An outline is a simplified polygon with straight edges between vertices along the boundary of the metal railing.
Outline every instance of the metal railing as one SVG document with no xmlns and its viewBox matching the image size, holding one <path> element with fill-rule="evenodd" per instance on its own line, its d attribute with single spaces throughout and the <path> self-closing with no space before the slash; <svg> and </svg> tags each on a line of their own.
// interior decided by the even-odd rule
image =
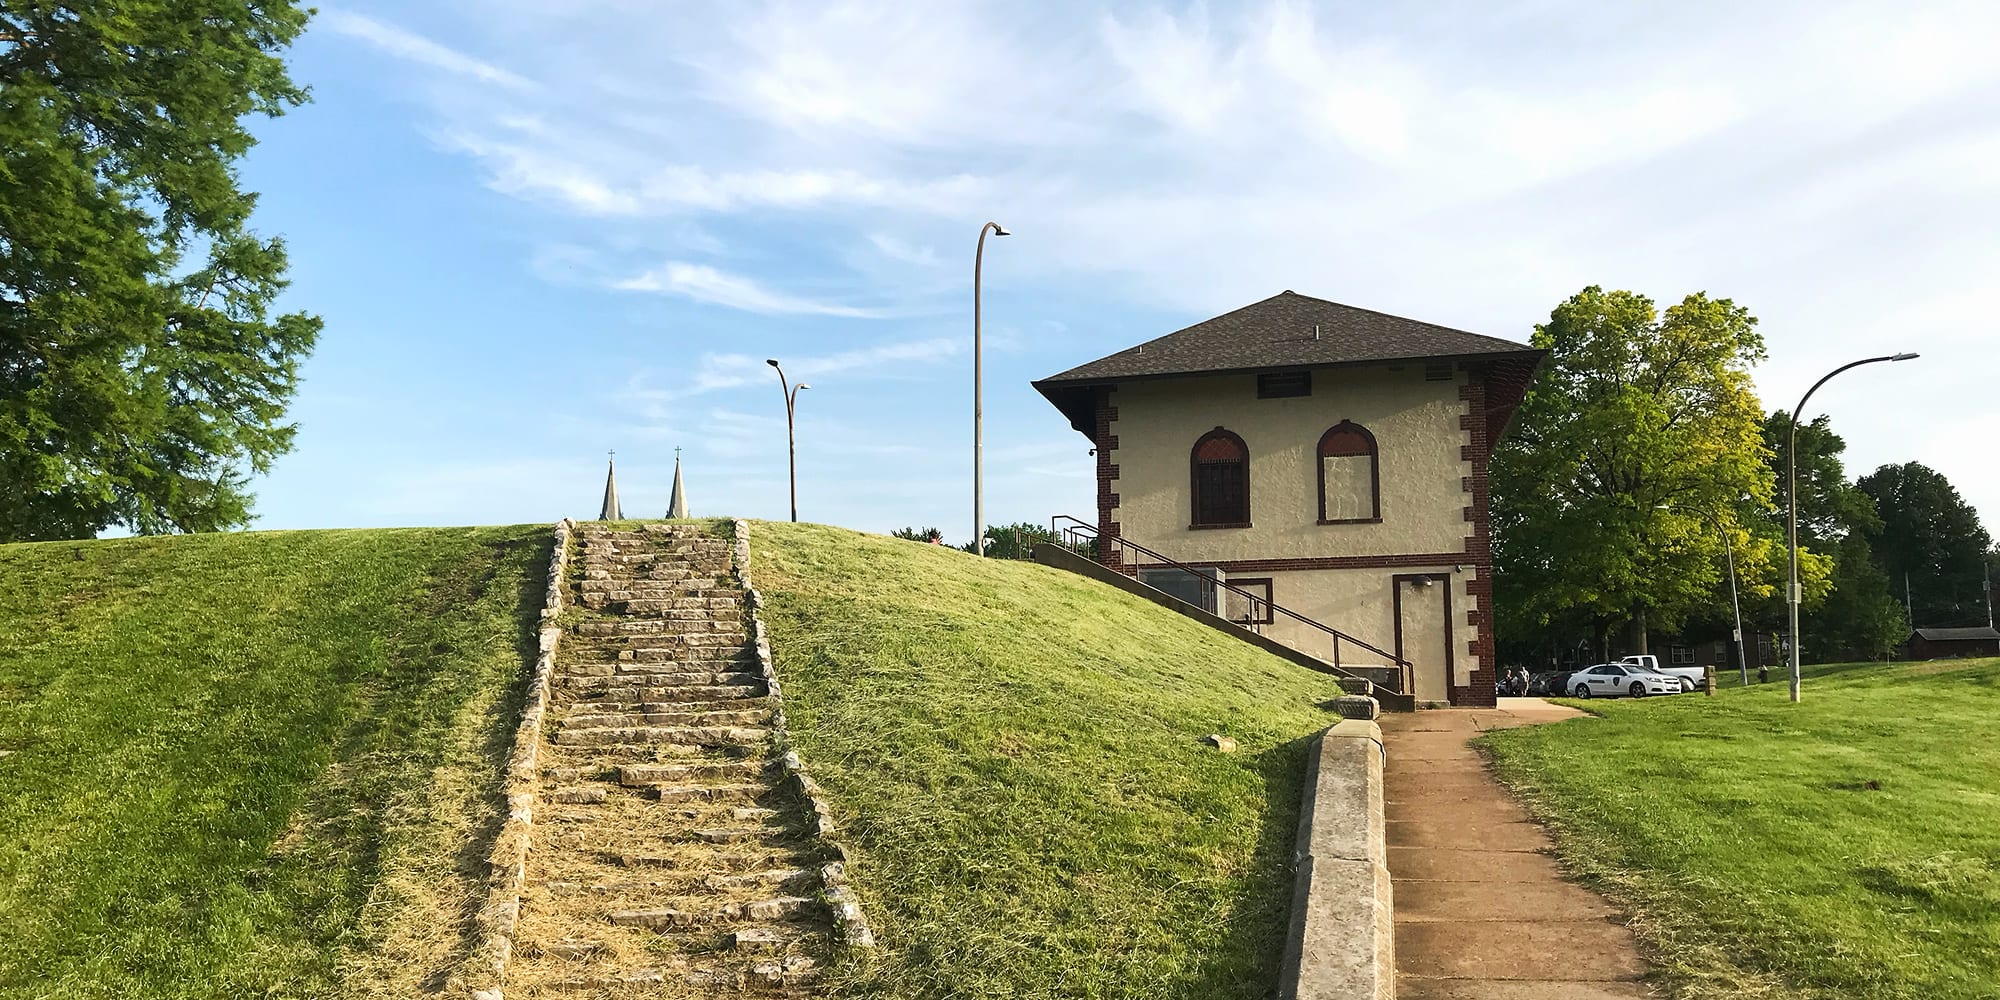
<svg viewBox="0 0 2000 1000">
<path fill-rule="evenodd" d="M 1136 575 L 1139 569 L 1173 569 L 1189 574 L 1207 585 L 1246 600 L 1251 619 L 1287 619 L 1327 635 L 1331 641 L 1333 668 L 1342 674 L 1351 672 L 1342 666 L 1341 653 L 1343 643 L 1374 653 L 1399 671 L 1401 693 L 1413 692 L 1412 663 L 1358 638 L 1280 606 L 1267 599 L 1123 537 L 1104 535 L 1095 524 L 1067 515 L 1057 515 L 1051 518 L 1051 531 L 1058 544 L 1101 563 L 1114 551 L 1119 557 L 1120 569 Z M 1127 558 L 1127 552 L 1143 556 L 1145 561 Z"/>
</svg>

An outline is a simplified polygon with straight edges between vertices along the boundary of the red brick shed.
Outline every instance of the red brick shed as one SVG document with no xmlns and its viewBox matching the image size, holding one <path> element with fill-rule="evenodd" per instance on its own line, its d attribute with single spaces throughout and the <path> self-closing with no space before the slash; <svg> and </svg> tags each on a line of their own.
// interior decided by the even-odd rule
<svg viewBox="0 0 2000 1000">
<path fill-rule="evenodd" d="M 1916 628 L 1906 643 L 1906 656 L 1911 659 L 1931 659 L 1945 657 L 1971 657 L 2000 656 L 2000 632 L 1989 626 L 1952 628 Z"/>
</svg>

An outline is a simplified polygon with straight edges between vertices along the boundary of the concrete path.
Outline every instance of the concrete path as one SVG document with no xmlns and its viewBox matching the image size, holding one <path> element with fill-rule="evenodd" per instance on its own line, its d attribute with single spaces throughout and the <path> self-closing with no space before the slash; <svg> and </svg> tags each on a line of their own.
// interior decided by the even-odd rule
<svg viewBox="0 0 2000 1000">
<path fill-rule="evenodd" d="M 1440 710 L 1386 715 L 1379 719 L 1386 743 L 1385 789 L 1389 865 L 1393 879 L 1398 995 L 1401 1000 L 1632 1000 L 1656 996 L 1639 980 L 1649 969 L 1617 913 L 1599 895 L 1562 880 L 1550 853 L 1553 844 L 1493 776 L 1467 741 L 1486 730 L 1557 721 L 1582 714 L 1538 699 L 1501 698 L 1498 709 Z"/>
</svg>

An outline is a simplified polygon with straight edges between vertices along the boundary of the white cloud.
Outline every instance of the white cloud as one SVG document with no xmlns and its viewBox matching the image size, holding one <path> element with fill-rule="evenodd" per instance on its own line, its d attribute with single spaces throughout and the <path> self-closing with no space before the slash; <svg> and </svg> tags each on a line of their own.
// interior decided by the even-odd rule
<svg viewBox="0 0 2000 1000">
<path fill-rule="evenodd" d="M 396 26 L 348 11 L 333 9 L 320 11 L 319 23 L 340 34 L 357 39 L 384 53 L 457 75 L 508 88 L 525 91 L 535 89 L 536 85 L 526 78 Z"/>
<path fill-rule="evenodd" d="M 988 292 L 1017 290 L 1023 329 L 1071 312 L 1049 371 L 1163 331 L 1102 321 L 1136 309 L 1191 320 L 1288 288 L 1518 339 L 1561 298 L 1592 282 L 1673 298 L 1698 288 L 1737 299 L 1762 318 L 1773 356 L 1758 378 L 1774 408 L 1855 351 L 1966 346 L 1960 370 L 2000 379 L 1976 342 L 2000 248 L 1990 237 L 2000 210 L 2000 107 L 1989 99 L 2000 75 L 1985 40 L 2000 36 L 2000 6 L 1943 1 L 1897 8 L 1779 1 L 1734 9 L 1722 31 L 1710 6 L 1610 8 L 1560 2 L 1456 8 L 1308 3 L 1085 5 L 1029 0 L 1013 5 L 773 2 L 650 11 L 643 5 L 491 5 L 450 39 L 534 68 L 537 84 L 431 95 L 429 128 L 502 194 L 538 205 L 553 233 L 539 243 L 594 247 L 594 280 L 770 316 L 878 317 L 960 300 L 977 223 L 997 217 L 1021 234 L 987 257 Z M 1857 465 L 1908 458 L 1909 440 L 1873 427 L 1978 425 L 2000 406 L 1977 392 L 1878 400 L 1858 391 L 1839 397 Z M 377 22 L 329 20 L 338 31 L 459 77 L 518 76 Z M 675 392 L 709 392 L 747 378 L 730 355 L 710 355 Z M 713 240 L 674 240 L 672 226 L 695 223 Z M 2000 519 L 2000 482 L 1974 498 Z M 689 262 L 729 249 L 728 272 Z M 571 256 L 548 256 L 557 275 L 581 271 Z M 1979 481 L 1970 458 L 1945 473 Z"/>
<path fill-rule="evenodd" d="M 614 287 L 628 291 L 658 292 L 682 296 L 700 302 L 768 315 L 789 314 L 818 315 L 851 318 L 878 318 L 883 314 L 879 311 L 811 300 L 769 290 L 752 279 L 720 271 L 710 266 L 669 261 L 660 267 L 615 283 Z"/>
</svg>

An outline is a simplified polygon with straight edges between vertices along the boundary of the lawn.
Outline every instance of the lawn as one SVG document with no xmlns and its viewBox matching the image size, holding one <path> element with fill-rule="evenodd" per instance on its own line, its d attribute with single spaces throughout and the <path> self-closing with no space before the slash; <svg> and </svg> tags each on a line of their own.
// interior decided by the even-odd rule
<svg viewBox="0 0 2000 1000">
<path fill-rule="evenodd" d="M 852 874 L 882 944 L 873 959 L 841 970 L 842 994 L 885 997 L 1166 998 L 1225 1000 L 1274 995 L 1290 897 L 1290 865 L 1306 738 L 1333 722 L 1319 704 L 1339 693 L 1333 682 L 1109 587 L 1030 563 L 981 560 L 956 550 L 824 527 L 760 522 L 752 527 L 753 582 L 763 590 L 793 738 L 827 789 L 857 858 Z M 1210 732 L 1233 736 L 1241 749 L 1225 755 L 1200 742 Z"/>
<path fill-rule="evenodd" d="M 1588 882 L 1629 906 L 1676 996 L 1944 1000 L 2000 997 L 2000 659 L 1880 665 L 1842 665 L 1809 669 L 1802 704 L 1789 704 L 1783 683 L 1723 689 L 1717 696 L 1578 703 L 1602 717 L 1487 736 L 1502 775 L 1556 829 L 1564 862 Z"/>
<path fill-rule="evenodd" d="M 503 811 L 496 782 L 518 708 L 518 678 L 533 647 L 528 628 L 540 603 L 549 529 L 527 528 L 252 533 L 0 546 L 0 998 L 166 998 L 407 996 L 448 982 L 484 885 L 484 850 Z"/>
</svg>

